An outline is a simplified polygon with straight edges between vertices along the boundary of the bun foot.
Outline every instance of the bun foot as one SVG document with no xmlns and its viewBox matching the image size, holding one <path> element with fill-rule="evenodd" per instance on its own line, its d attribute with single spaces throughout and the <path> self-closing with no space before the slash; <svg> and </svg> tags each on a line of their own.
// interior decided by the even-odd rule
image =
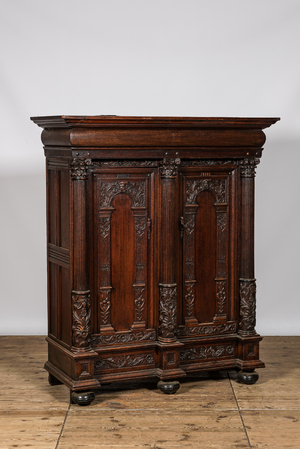
<svg viewBox="0 0 300 449">
<path fill-rule="evenodd" d="M 258 373 L 253 370 L 253 371 L 246 372 L 244 371 L 239 371 L 237 375 L 237 381 L 244 384 L 248 384 L 248 385 L 256 383 L 259 378 L 259 377 Z"/>
<path fill-rule="evenodd" d="M 71 404 L 77 404 L 81 406 L 85 406 L 90 404 L 95 398 L 95 393 L 92 391 L 76 392 L 72 392 L 71 390 L 70 395 L 70 400 Z"/>
<path fill-rule="evenodd" d="M 167 394 L 172 394 L 176 393 L 180 386 L 180 383 L 177 381 L 159 381 L 157 385 L 158 389 L 164 393 Z"/>
</svg>

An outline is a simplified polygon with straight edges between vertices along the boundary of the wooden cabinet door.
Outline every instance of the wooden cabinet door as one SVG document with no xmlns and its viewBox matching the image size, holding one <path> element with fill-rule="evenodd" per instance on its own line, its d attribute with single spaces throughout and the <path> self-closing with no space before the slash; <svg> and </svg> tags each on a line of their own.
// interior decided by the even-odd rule
<svg viewBox="0 0 300 449">
<path fill-rule="evenodd" d="M 99 170 L 93 175 L 94 242 L 94 297 L 97 297 L 97 305 L 95 330 L 98 335 L 99 343 L 122 343 L 155 338 L 153 327 L 153 314 L 150 300 L 153 296 L 153 270 L 152 261 L 153 247 L 154 197 L 152 193 L 155 174 L 153 170 L 147 169 L 119 168 L 112 168 L 104 171 Z"/>
<path fill-rule="evenodd" d="M 179 332 L 181 336 L 207 335 L 216 333 L 236 331 L 236 302 L 234 298 L 236 294 L 236 278 L 235 274 L 237 267 L 234 262 L 237 247 L 235 202 L 236 174 L 234 168 L 226 165 L 205 167 L 187 167 L 181 170 L 181 179 L 182 209 L 181 224 L 182 252 L 182 295 L 180 307 L 181 313 Z"/>
</svg>

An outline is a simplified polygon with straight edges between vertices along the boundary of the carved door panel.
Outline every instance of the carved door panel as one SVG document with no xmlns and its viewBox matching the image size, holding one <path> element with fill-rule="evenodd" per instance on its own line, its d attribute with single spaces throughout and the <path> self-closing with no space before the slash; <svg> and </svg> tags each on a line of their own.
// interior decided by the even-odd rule
<svg viewBox="0 0 300 449">
<path fill-rule="evenodd" d="M 181 182 L 182 190 L 182 205 L 181 230 L 183 262 L 182 279 L 182 322 L 178 332 L 183 336 L 212 334 L 222 332 L 231 332 L 236 330 L 234 303 L 236 285 L 230 282 L 234 279 L 234 272 L 237 268 L 230 263 L 236 250 L 236 242 L 231 241 L 234 230 L 235 222 L 232 206 L 235 200 L 235 196 L 233 187 L 235 176 L 231 169 L 210 167 L 210 172 L 206 172 L 207 167 L 203 169 L 189 168 L 182 170 Z"/>
<path fill-rule="evenodd" d="M 152 246 L 151 226 L 153 222 L 153 198 L 151 186 L 154 181 L 154 172 L 139 169 L 138 173 L 133 169 L 115 171 L 110 172 L 98 173 L 94 175 L 94 221 L 96 241 L 95 258 L 95 293 L 98 297 L 97 304 L 97 331 L 99 343 L 109 343 L 124 342 L 147 339 L 154 339 L 154 332 L 147 331 L 152 324 L 148 315 L 149 303 L 151 296 L 151 285 L 149 281 L 152 271 L 151 261 L 149 262 Z"/>
</svg>

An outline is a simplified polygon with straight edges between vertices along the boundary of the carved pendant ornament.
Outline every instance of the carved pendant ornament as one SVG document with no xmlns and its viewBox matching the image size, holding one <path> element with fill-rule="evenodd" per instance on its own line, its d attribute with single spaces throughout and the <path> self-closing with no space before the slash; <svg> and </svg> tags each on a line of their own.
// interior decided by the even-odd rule
<svg viewBox="0 0 300 449">
<path fill-rule="evenodd" d="M 72 337 L 73 347 L 80 349 L 84 349 L 89 347 L 91 339 L 90 335 L 91 329 L 91 300 L 89 291 L 83 292 L 78 292 L 72 291 L 72 298 Z"/>
<path fill-rule="evenodd" d="M 185 296 L 186 308 L 186 315 L 187 317 L 191 317 L 194 316 L 194 312 L 195 294 L 194 289 L 195 283 L 193 282 L 186 282 L 186 292 L 187 292 Z"/>
<path fill-rule="evenodd" d="M 109 320 L 111 304 L 110 297 L 111 288 L 110 287 L 108 288 L 101 288 L 100 291 L 100 302 L 99 304 L 101 317 L 102 325 L 108 325 L 110 320 Z"/>
<path fill-rule="evenodd" d="M 159 323 L 160 337 L 163 339 L 175 339 L 174 333 L 177 317 L 177 285 L 175 284 L 168 285 L 160 284 L 160 308 Z"/>
<path fill-rule="evenodd" d="M 134 285 L 135 295 L 135 308 L 136 318 L 138 322 L 141 322 L 143 320 L 143 316 L 145 304 L 145 286 L 138 286 Z"/>
<path fill-rule="evenodd" d="M 255 334 L 256 314 L 256 279 L 240 279 L 240 321 L 239 326 L 240 328 L 239 333 L 242 335 L 248 335 Z"/>
<path fill-rule="evenodd" d="M 70 163 L 70 170 L 71 178 L 74 180 L 86 180 L 88 176 L 88 171 L 91 167 L 92 163 L 92 159 L 74 158 Z"/>
</svg>

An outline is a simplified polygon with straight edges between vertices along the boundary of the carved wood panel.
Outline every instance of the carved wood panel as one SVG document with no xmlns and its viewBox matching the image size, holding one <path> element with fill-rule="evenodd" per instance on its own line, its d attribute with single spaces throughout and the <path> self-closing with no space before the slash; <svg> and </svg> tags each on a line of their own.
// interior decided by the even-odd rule
<svg viewBox="0 0 300 449">
<path fill-rule="evenodd" d="M 127 173 L 122 168 L 122 174 L 103 175 L 96 174 L 96 192 L 98 216 L 98 250 L 97 254 L 98 272 L 98 329 L 101 334 L 106 335 L 107 344 L 119 341 L 117 335 L 124 336 L 124 340 L 128 340 L 128 332 L 134 332 L 134 340 L 143 339 L 146 328 L 147 315 L 147 287 L 148 265 L 147 259 L 148 243 L 151 237 L 151 220 L 148 208 L 149 198 L 149 177 L 147 172 L 144 176 L 135 177 L 133 173 Z M 118 278 L 113 276 L 118 272 Z M 151 162 L 150 166 L 157 166 Z M 127 282 L 125 287 L 123 280 Z M 124 225 L 121 220 L 125 220 Z M 115 268 L 113 264 L 118 264 Z M 131 214 L 132 218 L 127 214 Z"/>
<path fill-rule="evenodd" d="M 205 192 L 210 192 L 214 199 L 213 207 L 215 212 L 216 228 L 216 244 L 214 288 L 215 308 L 214 322 L 227 323 L 228 269 L 228 253 L 229 249 L 228 236 L 229 217 L 228 212 L 228 178 L 224 172 L 195 172 L 195 168 L 193 172 L 183 173 L 183 215 L 181 219 L 181 235 L 183 238 L 183 253 L 184 257 L 183 270 L 184 305 L 185 317 L 184 316 L 185 326 L 180 330 L 181 335 L 184 334 L 184 329 L 192 328 L 196 329 L 200 324 L 198 320 L 202 323 L 201 316 L 195 316 L 195 304 L 199 310 L 199 302 L 208 301 L 204 291 L 199 298 L 199 287 L 197 287 L 197 281 L 196 264 L 201 264 L 201 248 L 196 246 L 196 230 L 199 234 L 198 221 L 199 214 L 206 214 L 206 210 L 199 206 L 198 199 Z M 185 161 L 185 167 L 189 166 L 188 161 Z M 189 164 L 193 166 L 196 164 Z"/>
</svg>

